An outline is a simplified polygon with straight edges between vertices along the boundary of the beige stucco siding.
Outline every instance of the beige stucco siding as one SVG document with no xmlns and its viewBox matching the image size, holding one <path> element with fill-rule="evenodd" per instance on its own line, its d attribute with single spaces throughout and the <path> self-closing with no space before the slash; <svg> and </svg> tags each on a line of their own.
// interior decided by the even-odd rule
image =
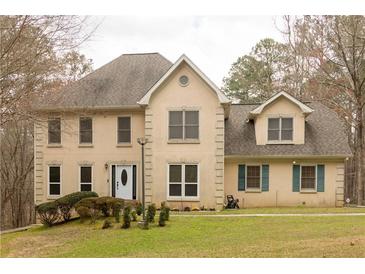
<svg viewBox="0 0 365 274">
<path fill-rule="evenodd" d="M 306 206 L 333 207 L 342 205 L 343 195 L 341 197 L 340 193 L 343 193 L 343 170 L 344 164 L 342 160 L 332 160 L 334 161 L 319 159 L 302 160 L 294 159 L 286 160 L 272 159 L 268 160 L 260 159 L 243 159 L 225 159 L 225 195 L 234 195 L 234 197 L 240 199 L 240 205 L 246 207 L 264 207 L 287 206 L 297 206 L 305 204 Z M 309 193 L 292 192 L 292 172 L 293 160 L 298 164 L 325 164 L 325 192 Z M 269 191 L 253 193 L 246 191 L 238 191 L 238 164 L 252 165 L 250 164 L 269 164 Z"/>
<path fill-rule="evenodd" d="M 268 118 L 283 117 L 293 117 L 293 141 L 290 143 L 297 144 L 304 144 L 305 136 L 305 117 L 300 108 L 295 104 L 286 98 L 285 97 L 281 97 L 276 100 L 267 106 L 262 112 L 255 120 L 255 125 L 256 141 L 257 145 L 264 145 L 268 143 Z"/>
<path fill-rule="evenodd" d="M 144 112 L 120 112 L 102 112 L 75 114 L 61 114 L 62 124 L 61 146 L 52 147 L 47 144 L 47 124 L 46 120 L 47 116 L 40 116 L 45 121 L 35 124 L 36 135 L 35 142 L 36 167 L 35 172 L 35 191 L 36 189 L 35 200 L 37 204 L 50 198 L 53 199 L 56 197 L 49 197 L 48 192 L 48 165 L 56 164 L 61 166 L 61 196 L 75 191 L 79 191 L 79 169 L 80 165 L 93 165 L 93 190 L 100 195 L 111 195 L 110 190 L 110 164 L 133 164 L 137 165 L 137 195 L 140 195 L 141 183 L 141 170 L 140 165 L 141 149 L 135 138 L 144 136 Z M 131 145 L 117 145 L 117 117 L 126 115 L 131 116 L 131 124 L 132 130 Z M 92 146 L 83 147 L 79 145 L 79 116 L 87 116 L 93 118 L 93 142 Z M 107 163 L 108 167 L 104 168 Z"/>
<path fill-rule="evenodd" d="M 146 110 L 146 136 L 152 142 L 147 145 L 146 168 L 151 170 L 146 170 L 147 200 L 158 204 L 167 199 L 168 181 L 168 163 L 197 163 L 199 167 L 199 183 L 198 198 L 189 201 L 169 200 L 172 207 L 182 207 L 187 206 L 192 207 L 200 205 L 207 207 L 221 207 L 223 203 L 224 149 L 224 111 L 218 100 L 216 93 L 189 67 L 184 64 L 175 71 L 167 80 L 152 96 L 149 105 Z M 199 110 L 199 143 L 169 143 L 168 136 L 168 110 Z M 181 75 L 189 76 L 190 81 L 189 85 L 185 87 L 180 86 L 178 80 Z"/>
</svg>

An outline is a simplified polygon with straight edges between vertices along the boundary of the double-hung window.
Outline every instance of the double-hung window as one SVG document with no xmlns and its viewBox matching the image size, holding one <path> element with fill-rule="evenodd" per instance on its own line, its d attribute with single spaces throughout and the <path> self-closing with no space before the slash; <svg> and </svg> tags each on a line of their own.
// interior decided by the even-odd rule
<svg viewBox="0 0 365 274">
<path fill-rule="evenodd" d="M 287 118 L 281 117 L 279 118 L 268 118 L 268 141 L 292 141 L 293 139 L 293 118 Z"/>
<path fill-rule="evenodd" d="M 131 117 L 129 116 L 125 116 L 121 117 L 118 117 L 118 132 L 117 137 L 119 145 L 120 144 L 130 144 L 131 142 Z"/>
<path fill-rule="evenodd" d="M 54 195 L 56 196 L 61 195 L 61 166 L 57 165 L 47 167 L 49 168 L 48 173 L 48 182 L 49 184 L 48 191 L 49 189 L 48 193 L 50 196 Z"/>
<path fill-rule="evenodd" d="M 92 144 L 93 140 L 92 139 L 92 118 L 90 117 L 80 117 L 79 124 L 79 131 L 80 144 Z"/>
<path fill-rule="evenodd" d="M 80 191 L 92 191 L 92 166 L 81 166 L 80 169 Z"/>
<path fill-rule="evenodd" d="M 259 165 L 249 165 L 247 166 L 246 185 L 246 189 L 260 189 L 261 187 L 261 166 Z"/>
<path fill-rule="evenodd" d="M 195 139 L 199 139 L 199 111 L 188 111 L 185 110 L 181 111 L 169 111 L 169 140 L 177 139 L 184 140 Z"/>
<path fill-rule="evenodd" d="M 316 188 L 316 166 L 314 165 L 310 166 L 302 165 L 301 168 L 301 190 L 315 190 Z"/>
<path fill-rule="evenodd" d="M 49 118 L 48 121 L 48 143 L 51 144 L 61 144 L 61 119 L 57 117 L 58 118 Z"/>
<path fill-rule="evenodd" d="M 169 167 L 168 177 L 169 183 L 168 196 L 172 198 L 198 198 L 198 164 L 170 164 Z"/>
</svg>

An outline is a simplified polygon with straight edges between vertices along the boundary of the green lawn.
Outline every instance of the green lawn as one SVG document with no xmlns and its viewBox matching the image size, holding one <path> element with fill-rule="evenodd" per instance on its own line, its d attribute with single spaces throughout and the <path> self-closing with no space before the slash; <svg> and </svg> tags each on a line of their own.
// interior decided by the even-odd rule
<svg viewBox="0 0 365 274">
<path fill-rule="evenodd" d="M 136 228 L 136 223 L 132 223 L 133 227 L 127 230 L 119 229 L 120 225 L 114 224 L 113 229 L 101 230 L 102 220 L 93 225 L 87 223 L 81 224 L 79 220 L 50 228 L 36 227 L 26 231 L 1 235 L 1 257 L 365 257 L 365 216 L 305 217 L 238 217 L 234 218 L 216 217 L 186 217 L 172 216 L 166 227 L 161 228 L 154 225 L 147 231 Z"/>
<path fill-rule="evenodd" d="M 290 207 L 256 208 L 234 209 L 229 209 L 221 211 L 202 211 L 180 212 L 172 212 L 172 214 L 180 215 L 181 214 L 198 214 L 202 215 L 215 214 L 220 214 L 218 215 L 225 214 L 291 214 L 295 213 L 302 214 L 307 214 L 314 213 L 312 214 L 321 213 L 365 213 L 365 207 L 361 208 L 354 207 L 324 208 L 317 208 L 319 207 L 314 208 L 302 206 L 296 207 Z"/>
</svg>

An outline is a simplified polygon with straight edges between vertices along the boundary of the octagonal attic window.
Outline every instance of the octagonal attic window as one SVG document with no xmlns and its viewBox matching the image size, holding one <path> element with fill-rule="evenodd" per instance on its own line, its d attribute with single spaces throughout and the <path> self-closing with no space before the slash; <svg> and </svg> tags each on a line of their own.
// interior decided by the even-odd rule
<svg viewBox="0 0 365 274">
<path fill-rule="evenodd" d="M 189 83 L 189 79 L 186 75 L 182 75 L 179 79 L 179 81 L 180 85 L 184 87 L 188 85 Z"/>
</svg>

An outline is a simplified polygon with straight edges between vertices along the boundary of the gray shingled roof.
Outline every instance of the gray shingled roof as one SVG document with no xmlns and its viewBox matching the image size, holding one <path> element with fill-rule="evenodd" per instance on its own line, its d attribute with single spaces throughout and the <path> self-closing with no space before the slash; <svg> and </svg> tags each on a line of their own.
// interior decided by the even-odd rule
<svg viewBox="0 0 365 274">
<path fill-rule="evenodd" d="M 171 62 L 158 53 L 146 53 L 144 54 L 124 54 L 86 76 L 78 81 L 66 87 L 59 93 L 59 97 L 55 98 L 51 101 L 41 102 L 37 104 L 37 108 L 45 108 L 49 107 L 56 108 L 82 108 L 119 106 L 136 105 L 137 103 L 150 88 L 156 82 L 165 74 L 172 64 Z"/>
<path fill-rule="evenodd" d="M 229 118 L 225 123 L 225 155 L 265 156 L 287 156 L 292 155 L 315 156 L 349 156 L 351 153 L 344 130 L 342 126 L 343 125 L 336 113 L 321 103 L 315 102 L 306 104 L 315 111 L 306 118 L 305 131 L 305 144 L 301 145 L 256 145 L 254 125 L 253 121 L 246 123 L 249 112 L 259 105 L 232 105 Z"/>
</svg>

